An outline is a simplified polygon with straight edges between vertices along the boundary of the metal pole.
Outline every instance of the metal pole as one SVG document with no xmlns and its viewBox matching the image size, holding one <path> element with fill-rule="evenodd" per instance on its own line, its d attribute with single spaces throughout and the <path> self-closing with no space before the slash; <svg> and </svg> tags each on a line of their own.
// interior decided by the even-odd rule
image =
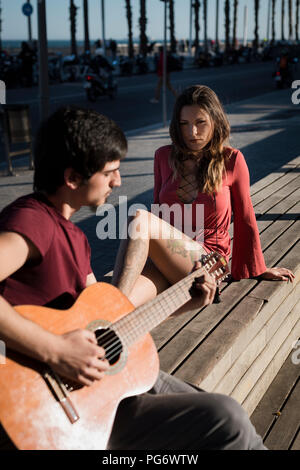
<svg viewBox="0 0 300 470">
<path fill-rule="evenodd" d="M 245 6 L 244 11 L 244 37 L 243 44 L 245 48 L 247 45 L 247 41 L 248 19 L 248 6 Z"/>
<path fill-rule="evenodd" d="M 31 15 L 30 15 L 26 18 L 28 18 L 28 39 L 31 43 L 32 39 L 32 34 L 31 19 Z M 28 3 L 30 3 L 30 0 L 27 0 Z"/>
<path fill-rule="evenodd" d="M 89 51 L 90 51 L 90 46 L 89 31 L 89 27 L 88 8 L 88 0 L 83 0 L 83 5 L 84 23 L 84 52 Z"/>
<path fill-rule="evenodd" d="M 192 40 L 192 29 L 193 11 L 193 0 L 190 0 L 190 16 L 189 33 L 189 45 L 188 52 L 191 57 Z"/>
<path fill-rule="evenodd" d="M 2 0 L 0 0 L 0 52 L 2 49 Z"/>
<path fill-rule="evenodd" d="M 268 7 L 268 14 L 267 31 L 267 40 L 269 43 L 269 37 L 270 27 L 271 11 L 271 0 L 269 0 Z"/>
<path fill-rule="evenodd" d="M 216 38 L 215 36 L 216 44 L 216 49 L 218 52 L 219 48 L 219 0 L 216 0 Z"/>
<path fill-rule="evenodd" d="M 166 88 L 167 60 L 167 4 L 168 0 L 164 0 L 164 37 L 163 58 L 163 91 L 162 95 L 163 107 L 163 124 L 165 128 L 167 124 L 167 105 L 166 92 Z"/>
<path fill-rule="evenodd" d="M 37 0 L 38 24 L 38 51 L 39 73 L 39 89 L 40 111 L 40 117 L 42 121 L 48 116 L 49 112 L 49 90 L 48 67 L 48 57 L 47 38 L 46 19 L 46 15 L 45 0 Z"/>
<path fill-rule="evenodd" d="M 102 23 L 102 42 L 103 46 L 104 56 L 106 55 L 105 38 L 105 4 L 105 0 L 101 0 L 101 5 Z"/>
</svg>

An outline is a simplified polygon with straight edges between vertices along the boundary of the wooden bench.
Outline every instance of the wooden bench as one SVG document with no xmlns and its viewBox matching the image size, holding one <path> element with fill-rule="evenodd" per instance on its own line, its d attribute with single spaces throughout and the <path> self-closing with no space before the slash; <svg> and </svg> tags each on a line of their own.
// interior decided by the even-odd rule
<svg viewBox="0 0 300 470">
<path fill-rule="evenodd" d="M 262 437 L 267 448 L 271 450 L 300 450 L 300 391 L 299 364 L 300 350 L 297 346 L 288 357 L 273 381 L 251 416 L 251 420 L 257 431 Z"/>
<path fill-rule="evenodd" d="M 158 349 L 162 369 L 184 380 L 199 386 L 207 391 L 224 393 L 233 397 L 251 414 L 278 372 L 291 350 L 294 342 L 300 335 L 300 247 L 299 243 L 300 223 L 298 217 L 300 206 L 300 156 L 253 185 L 250 189 L 267 266 L 279 265 L 293 270 L 296 277 L 293 283 L 250 280 L 223 284 L 220 304 L 215 304 L 198 311 L 191 311 L 177 317 L 172 317 L 157 327 L 151 332 Z"/>
</svg>

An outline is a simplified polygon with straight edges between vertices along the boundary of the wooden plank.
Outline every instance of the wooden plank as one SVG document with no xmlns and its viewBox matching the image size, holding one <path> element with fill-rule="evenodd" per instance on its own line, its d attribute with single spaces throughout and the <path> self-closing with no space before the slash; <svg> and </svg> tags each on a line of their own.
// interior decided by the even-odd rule
<svg viewBox="0 0 300 470">
<path fill-rule="evenodd" d="M 300 164 L 300 155 L 296 157 L 286 164 L 286 165 L 290 166 L 288 165 L 295 166 L 299 166 Z"/>
<path fill-rule="evenodd" d="M 211 357 L 206 359 L 212 361 L 214 356 L 217 358 L 210 370 L 207 371 L 201 382 L 201 387 L 212 392 L 217 385 L 229 369 L 238 359 L 247 347 L 257 336 L 267 321 L 273 316 L 274 312 L 278 307 L 278 302 L 276 297 L 270 302 L 265 302 L 261 304 L 261 308 L 253 308 L 255 304 L 251 305 L 251 297 L 247 296 L 213 333 L 206 340 L 203 346 L 201 344 L 202 349 L 207 348 L 206 344 L 210 344 L 211 349 L 209 353 Z M 230 321 L 235 319 L 240 322 L 244 322 L 244 327 L 240 329 L 239 333 L 235 338 L 233 334 L 225 340 L 232 339 L 226 345 L 223 341 L 222 347 L 223 351 L 226 347 L 226 355 L 224 351 L 222 357 L 219 355 L 218 346 L 223 340 L 223 331 L 224 323 L 228 322 L 228 328 L 230 328 Z M 285 291 L 285 301 L 280 308 L 286 308 L 290 311 L 297 300 L 297 296 L 292 294 L 293 286 L 288 286 L 288 290 Z M 192 361 L 190 357 L 190 367 L 193 367 Z M 231 328 L 236 327 L 233 323 Z M 287 286 L 282 286 L 282 288 L 287 288 Z M 231 364 L 228 362 L 230 357 Z M 256 306 L 259 307 L 259 302 Z"/>
<path fill-rule="evenodd" d="M 291 283 L 287 282 L 280 282 L 268 281 L 262 280 L 264 281 L 259 282 L 253 291 L 248 296 L 259 298 L 269 302 L 271 301 L 272 297 L 278 297 L 273 301 L 279 302 L 278 296 L 287 296 L 283 289 L 287 288 L 289 291 Z M 298 242 L 280 261 L 280 265 L 290 269 L 294 272 L 295 276 L 294 285 L 299 282 L 300 274 L 300 243 Z M 278 251 L 276 260 L 273 256 L 274 263 L 267 263 L 267 265 L 272 266 L 278 262 L 279 253 L 284 251 Z"/>
<path fill-rule="evenodd" d="M 290 446 L 290 450 L 300 450 L 300 428 L 291 447 Z"/>
<path fill-rule="evenodd" d="M 270 226 L 276 221 L 283 221 L 291 223 L 295 220 L 295 216 L 297 209 L 297 204 L 300 199 L 300 188 L 296 191 L 295 191 L 287 197 L 283 199 L 264 213 L 261 211 L 260 213 L 255 211 L 256 213 L 257 224 L 260 235 Z"/>
<path fill-rule="evenodd" d="M 300 176 L 299 176 L 296 178 L 283 188 L 275 192 L 267 198 L 255 205 L 255 211 L 256 215 L 263 214 L 271 209 L 283 200 L 284 200 L 289 196 L 295 197 L 295 202 L 299 202 L 300 180 Z M 298 193 L 298 199 L 296 199 L 295 193 Z M 272 212 L 276 212 L 273 209 Z"/>
<path fill-rule="evenodd" d="M 295 340 L 299 337 L 300 331 L 300 322 L 299 320 L 293 329 L 272 360 L 264 371 L 259 378 L 242 404 L 242 405 L 249 415 L 251 415 L 262 398 L 265 392 L 268 388 L 274 379 L 291 350 L 292 345 Z"/>
<path fill-rule="evenodd" d="M 236 385 L 230 395 L 240 403 L 244 402 L 246 398 L 249 394 L 253 387 L 257 382 L 264 371 L 272 361 L 277 352 L 297 323 L 300 325 L 300 310 L 294 307 L 293 309 L 280 325 L 276 332 L 270 338 L 266 339 L 266 343 L 264 348 L 256 358 Z M 278 310 L 283 313 L 286 310 L 290 311 L 287 304 L 288 298 Z M 293 300 L 297 302 L 297 298 Z M 267 326 L 262 327 L 267 329 Z M 254 342 L 257 340 L 254 337 Z"/>
<path fill-rule="evenodd" d="M 291 354 L 289 355 L 273 381 L 255 409 L 251 416 L 251 420 L 257 431 L 264 439 L 271 427 L 278 418 L 273 414 L 281 410 L 291 391 L 299 377 L 299 369 L 297 365 L 293 364 Z"/>
<path fill-rule="evenodd" d="M 283 176 L 281 178 L 277 179 L 257 193 L 251 196 L 252 202 L 254 206 L 259 203 L 266 199 L 275 193 L 283 188 L 288 185 L 290 185 L 293 180 L 298 179 L 298 173 L 297 171 L 292 169 L 292 170 L 288 172 Z"/>
<path fill-rule="evenodd" d="M 265 442 L 266 447 L 271 450 L 288 450 L 294 439 L 299 429 L 300 417 L 300 382 L 299 380 L 293 391 L 286 404 L 282 410 L 281 415 L 276 422 L 270 433 L 266 439 Z"/>
<path fill-rule="evenodd" d="M 291 228 L 294 233 L 294 229 L 292 227 L 295 222 L 292 219 L 291 221 L 287 220 L 281 220 L 279 219 L 274 222 L 266 229 L 260 234 L 260 239 L 265 259 L 266 261 L 266 254 L 269 247 L 271 245 L 277 240 L 286 232 Z M 288 243 L 286 241 L 286 249 L 283 253 L 287 251 L 290 245 L 294 244 L 297 239 L 296 237 L 292 238 L 292 237 L 289 233 L 288 238 L 290 239 Z M 287 237 L 287 233 L 285 239 L 285 241 Z M 300 229 L 300 223 L 299 226 Z"/>
<path fill-rule="evenodd" d="M 262 352 L 267 346 L 278 329 L 282 329 L 283 323 L 288 315 L 289 315 L 290 309 L 286 308 L 288 302 L 291 306 L 291 295 L 289 299 L 283 303 L 266 323 L 254 338 L 252 342 L 247 346 L 231 367 L 214 388 L 213 391 L 217 393 L 224 393 L 229 395 L 246 374 Z M 296 290 L 292 294 L 294 299 L 292 303 L 297 302 L 300 294 L 300 283 L 299 283 Z"/>
<path fill-rule="evenodd" d="M 298 159 L 294 159 L 289 162 L 278 169 L 278 171 L 270 173 L 263 178 L 252 184 L 250 188 L 251 194 L 252 195 L 260 191 L 275 181 L 279 179 L 287 173 L 287 172 L 291 171 L 299 166 L 300 166 L 300 162 L 298 162 Z"/>
<path fill-rule="evenodd" d="M 203 313 L 203 310 L 196 309 L 184 313 L 180 315 L 176 316 L 170 317 L 151 331 L 151 334 L 155 342 L 156 346 L 159 351 L 179 332 L 187 326 L 194 318 Z"/>
<path fill-rule="evenodd" d="M 261 309 L 264 303 L 259 299 L 246 297 L 237 306 L 223 321 L 220 326 L 213 331 L 205 340 L 187 359 L 174 374 L 180 379 L 199 385 L 206 390 L 211 391 L 235 360 L 233 348 L 239 337 L 246 328 L 247 324 L 251 323 Z"/>
<path fill-rule="evenodd" d="M 259 230 L 260 234 L 269 226 L 275 221 L 288 220 L 295 220 L 293 215 L 297 213 L 297 204 L 300 199 L 300 189 L 296 190 L 286 198 L 281 200 L 280 202 L 264 213 L 256 213 L 258 230 Z"/>
<path fill-rule="evenodd" d="M 222 302 L 219 304 L 214 304 L 209 306 L 204 309 L 187 324 L 177 332 L 177 335 L 173 336 L 171 341 L 166 343 L 166 336 L 171 332 L 167 330 L 173 321 L 173 317 L 151 332 L 157 346 L 159 347 L 161 366 L 164 371 L 173 372 L 184 359 L 188 355 L 197 347 L 222 320 L 239 302 L 245 295 L 245 290 L 248 291 L 256 285 L 258 281 L 252 280 L 244 280 L 237 283 L 231 283 L 221 294 Z M 163 343 L 159 340 L 163 337 Z"/>
<path fill-rule="evenodd" d="M 299 198 L 293 193 L 286 198 L 282 200 L 272 208 L 268 209 L 263 215 L 262 212 L 257 214 L 257 223 L 260 235 L 270 226 L 276 221 L 290 221 L 290 224 L 296 218 L 299 213 L 300 209 Z M 233 242 L 233 223 L 231 223 L 229 231 L 232 242 Z M 262 239 L 261 241 L 263 251 L 265 247 Z M 256 213 L 256 205 L 254 209 Z"/>
<path fill-rule="evenodd" d="M 290 214 L 298 212 L 296 211 L 297 207 L 294 206 L 298 203 L 299 203 L 299 199 L 298 194 L 299 194 L 299 190 L 298 190 L 291 194 L 273 207 L 272 209 L 272 213 L 276 212 L 274 213 L 280 214 L 280 217 L 285 217 L 286 213 Z"/>
<path fill-rule="evenodd" d="M 265 252 L 268 247 L 287 230 L 289 234 L 285 234 L 283 241 L 285 248 L 283 252 L 286 252 L 292 244 L 296 242 L 298 239 L 295 235 L 295 231 L 297 234 L 297 225 L 300 227 L 299 220 L 296 220 L 298 216 L 300 209 L 300 204 L 299 203 L 291 207 L 283 214 L 272 212 L 270 211 L 266 213 L 261 217 L 258 218 L 257 223 L 260 233 L 260 239 L 263 252 L 265 257 Z M 291 239 L 287 241 L 287 235 Z M 278 248 L 275 244 L 275 250 Z M 292 226 L 296 223 L 296 227 Z M 294 233 L 294 238 L 291 237 Z M 270 219 L 270 224 L 268 219 Z"/>
</svg>

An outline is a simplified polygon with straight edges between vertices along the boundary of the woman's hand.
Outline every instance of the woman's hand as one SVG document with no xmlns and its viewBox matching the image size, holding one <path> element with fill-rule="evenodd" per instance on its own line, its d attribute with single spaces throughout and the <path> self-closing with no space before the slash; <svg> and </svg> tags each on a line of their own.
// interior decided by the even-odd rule
<svg viewBox="0 0 300 470">
<path fill-rule="evenodd" d="M 295 278 L 294 274 L 289 269 L 277 267 L 273 267 L 275 268 L 267 268 L 267 269 L 260 277 L 261 279 L 268 280 L 272 280 L 289 281 L 293 282 L 294 278 Z"/>
<path fill-rule="evenodd" d="M 213 303 L 216 291 L 216 287 L 217 287 L 215 279 L 210 275 L 204 271 L 203 275 L 197 276 L 194 280 L 193 287 L 193 293 L 197 292 L 199 300 L 199 307 L 205 306 Z M 194 265 L 192 272 L 193 272 L 201 268 L 202 266 L 200 262 L 196 262 Z"/>
</svg>

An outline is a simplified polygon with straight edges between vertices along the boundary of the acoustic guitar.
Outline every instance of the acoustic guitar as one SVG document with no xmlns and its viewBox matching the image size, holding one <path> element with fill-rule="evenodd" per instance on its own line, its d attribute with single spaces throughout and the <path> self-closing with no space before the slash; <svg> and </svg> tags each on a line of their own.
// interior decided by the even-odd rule
<svg viewBox="0 0 300 470">
<path fill-rule="evenodd" d="M 88 387 L 73 383 L 64 377 L 60 377 L 47 365 L 11 350 L 7 351 L 6 364 L 0 365 L 0 422 L 18 449 L 46 450 L 58 449 L 62 450 L 91 449 L 98 450 L 106 448 L 118 405 L 122 399 L 148 391 L 155 383 L 159 370 L 159 361 L 157 351 L 149 332 L 175 311 L 191 299 L 194 278 L 203 273 L 203 269 L 219 280 L 224 279 L 228 273 L 227 263 L 219 254 L 213 253 L 202 259 L 202 268 L 192 273 L 159 295 L 155 299 L 136 309 L 126 297 L 116 288 L 106 283 L 97 283 L 85 289 L 71 308 L 63 311 L 37 306 L 20 306 L 15 308 L 19 313 L 55 334 L 62 334 L 82 327 L 95 332 L 98 344 L 104 348 L 110 367 L 104 378 Z"/>
</svg>

